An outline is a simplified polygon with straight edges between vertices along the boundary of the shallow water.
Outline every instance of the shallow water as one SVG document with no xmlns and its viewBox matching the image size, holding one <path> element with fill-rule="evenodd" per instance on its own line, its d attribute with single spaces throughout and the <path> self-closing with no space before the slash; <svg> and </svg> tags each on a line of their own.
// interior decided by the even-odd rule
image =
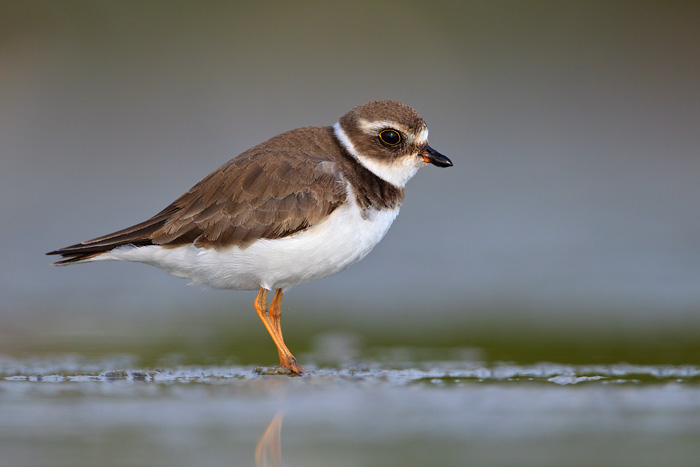
<svg viewBox="0 0 700 467">
<path fill-rule="evenodd" d="M 452 359 L 433 360 L 419 356 L 446 355 L 443 350 L 388 348 L 376 351 L 374 360 L 356 368 L 317 367 L 307 364 L 310 377 L 261 376 L 254 366 L 177 366 L 144 369 L 136 366 L 138 357 L 127 355 L 90 358 L 74 355 L 0 358 L 0 464 L 9 466 L 66 465 L 285 465 L 289 466 L 424 465 L 695 465 L 700 455 L 700 365 L 635 365 L 622 363 L 602 365 L 488 363 L 468 358 L 474 351 L 451 349 Z"/>
</svg>

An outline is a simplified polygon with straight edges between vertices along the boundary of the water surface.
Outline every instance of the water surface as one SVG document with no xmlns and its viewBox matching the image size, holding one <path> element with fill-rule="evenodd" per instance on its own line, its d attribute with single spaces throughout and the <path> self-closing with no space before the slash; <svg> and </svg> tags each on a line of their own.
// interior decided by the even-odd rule
<svg viewBox="0 0 700 467">
<path fill-rule="evenodd" d="M 307 377 L 261 376 L 254 366 L 235 365 L 144 368 L 132 366 L 139 358 L 128 355 L 88 358 L 72 354 L 0 359 L 0 465 L 16 466 L 61 465 L 242 465 L 335 466 L 378 465 L 693 465 L 700 454 L 700 365 L 636 365 L 624 363 L 593 365 L 490 363 L 467 359 L 472 349 L 447 352 L 462 359 L 438 360 L 420 359 L 431 351 L 389 347 L 375 353 L 377 360 L 355 368 L 320 367 L 306 364 L 313 374 Z M 431 353 L 446 355 L 437 348 Z"/>
</svg>

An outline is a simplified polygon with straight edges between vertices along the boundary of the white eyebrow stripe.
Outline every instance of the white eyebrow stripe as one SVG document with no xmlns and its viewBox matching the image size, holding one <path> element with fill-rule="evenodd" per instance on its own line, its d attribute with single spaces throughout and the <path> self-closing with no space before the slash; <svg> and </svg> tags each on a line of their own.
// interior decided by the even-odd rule
<svg viewBox="0 0 700 467">
<path fill-rule="evenodd" d="M 363 132 L 368 133 L 376 132 L 383 129 L 389 128 L 393 128 L 398 130 L 405 134 L 409 134 L 410 133 L 406 127 L 396 122 L 388 121 L 369 121 L 364 119 L 360 119 L 358 123 L 359 123 L 359 127 Z"/>
<path fill-rule="evenodd" d="M 399 131 L 408 138 L 409 142 L 414 144 L 421 145 L 427 144 L 429 131 L 427 127 L 422 128 L 420 132 L 414 137 L 411 131 L 403 125 L 390 121 L 369 121 L 361 118 L 358 123 L 361 130 L 366 133 L 373 133 L 386 128 L 393 128 Z"/>
<path fill-rule="evenodd" d="M 424 127 L 416 137 L 414 141 L 414 143 L 421 146 L 428 143 L 428 139 L 429 131 L 427 127 Z"/>
</svg>

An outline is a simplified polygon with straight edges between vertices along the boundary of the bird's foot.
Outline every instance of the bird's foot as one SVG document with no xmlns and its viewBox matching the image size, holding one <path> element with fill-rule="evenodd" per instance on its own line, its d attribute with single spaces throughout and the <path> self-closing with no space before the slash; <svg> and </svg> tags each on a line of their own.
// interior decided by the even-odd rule
<svg viewBox="0 0 700 467">
<path fill-rule="evenodd" d="M 297 361 L 295 357 L 291 356 L 288 358 L 281 362 L 281 368 L 287 369 L 296 376 L 302 376 L 309 373 L 303 368 Z"/>
<path fill-rule="evenodd" d="M 260 367 L 256 367 L 255 372 L 260 375 L 279 375 L 298 376 L 302 376 L 309 373 L 297 361 L 291 354 L 289 357 L 281 357 L 280 362 L 280 366 L 267 368 Z"/>
</svg>

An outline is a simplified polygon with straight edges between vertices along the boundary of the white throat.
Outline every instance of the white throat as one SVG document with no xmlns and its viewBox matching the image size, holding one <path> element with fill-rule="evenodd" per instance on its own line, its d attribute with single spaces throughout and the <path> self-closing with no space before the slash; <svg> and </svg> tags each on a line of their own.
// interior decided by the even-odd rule
<svg viewBox="0 0 700 467">
<path fill-rule="evenodd" d="M 398 159 L 390 163 L 377 160 L 358 153 L 358 152 L 341 126 L 339 122 L 333 125 L 335 135 L 343 146 L 358 162 L 377 176 L 394 185 L 400 187 L 404 187 L 407 181 L 411 179 L 422 166 L 426 165 L 422 158 L 409 156 Z"/>
</svg>

